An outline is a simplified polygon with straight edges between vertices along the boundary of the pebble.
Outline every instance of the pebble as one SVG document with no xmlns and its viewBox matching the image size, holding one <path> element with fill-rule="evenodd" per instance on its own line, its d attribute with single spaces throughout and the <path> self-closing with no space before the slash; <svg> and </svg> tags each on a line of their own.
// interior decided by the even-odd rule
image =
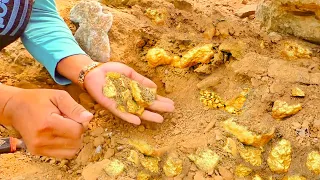
<svg viewBox="0 0 320 180">
<path fill-rule="evenodd" d="M 139 127 L 138 125 L 138 131 L 140 132 L 144 132 L 145 130 L 145 126 L 144 125 L 140 125 Z"/>
<path fill-rule="evenodd" d="M 97 137 L 101 135 L 104 131 L 105 130 L 101 127 L 98 127 L 94 129 L 91 133 L 92 136 Z"/>
<path fill-rule="evenodd" d="M 247 5 L 239 9 L 235 14 L 237 16 L 241 18 L 249 17 L 250 16 L 255 14 L 257 7 L 257 5 L 255 4 L 250 4 L 252 5 Z"/>
<path fill-rule="evenodd" d="M 97 147 L 100 145 L 102 145 L 104 142 L 105 141 L 103 136 L 98 136 L 100 137 L 96 137 L 94 140 L 94 146 Z"/>
<path fill-rule="evenodd" d="M 54 159 L 52 159 L 48 162 L 51 164 L 55 164 L 56 162 L 56 160 Z"/>
</svg>

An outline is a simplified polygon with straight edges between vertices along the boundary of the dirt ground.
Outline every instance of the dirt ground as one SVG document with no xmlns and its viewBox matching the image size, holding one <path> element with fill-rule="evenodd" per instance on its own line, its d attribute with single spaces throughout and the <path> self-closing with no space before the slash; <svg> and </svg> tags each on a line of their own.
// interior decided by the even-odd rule
<svg viewBox="0 0 320 180">
<path fill-rule="evenodd" d="M 136 138 L 141 139 L 158 148 L 170 147 L 184 162 L 181 179 L 216 179 L 221 176 L 225 179 L 231 179 L 227 174 L 234 173 L 236 165 L 243 163 L 254 170 L 247 179 L 258 173 L 264 180 L 271 176 L 276 179 L 281 179 L 286 175 L 300 174 L 310 180 L 320 178 L 306 168 L 305 163 L 309 152 L 320 149 L 319 139 L 320 135 L 319 124 L 315 125 L 320 116 L 320 71 L 319 46 L 288 36 L 282 35 L 276 38 L 264 31 L 254 19 L 254 15 L 244 18 L 237 17 L 234 12 L 248 4 L 256 4 L 257 0 L 184 0 L 180 1 L 160 0 L 133 1 L 128 5 L 115 4 L 106 6 L 104 10 L 114 13 L 114 21 L 109 35 L 111 46 L 111 61 L 122 62 L 134 68 L 140 73 L 153 80 L 159 87 L 159 94 L 175 100 L 176 112 L 163 114 L 166 120 L 162 124 L 144 123 L 138 127 L 118 119 L 98 105 L 76 86 L 72 85 L 63 87 L 55 84 L 44 68 L 27 53 L 20 42 L 16 42 L 0 52 L 0 82 L 23 88 L 53 88 L 66 90 L 78 101 L 96 115 L 84 139 L 84 147 L 78 157 L 70 161 L 34 156 L 24 152 L 20 152 L 0 156 L 0 179 L 82 179 L 82 170 L 91 162 L 114 158 L 125 160 L 130 150 L 125 140 Z M 159 47 L 174 55 L 182 55 L 195 46 L 211 43 L 217 45 L 231 41 L 229 48 L 241 52 L 239 57 L 231 57 L 223 64 L 212 66 L 208 73 L 195 72 L 196 67 L 180 69 L 169 66 L 149 67 L 144 57 L 150 48 Z M 276 128 L 276 136 L 264 148 L 262 165 L 257 167 L 252 166 L 240 158 L 236 158 L 223 150 L 227 138 L 238 140 L 223 129 L 221 123 L 231 117 L 236 118 L 238 123 L 259 134 Z M 233 115 L 225 111 L 206 108 L 199 100 L 200 96 L 197 84 L 208 77 L 221 79 L 212 89 L 224 99 L 233 99 L 245 88 L 251 88 L 241 114 Z M 288 173 L 278 174 L 271 173 L 266 160 L 271 149 L 282 137 L 290 141 L 292 145 L 292 161 Z M 221 159 L 215 171 L 208 174 L 202 173 L 186 156 L 203 147 L 208 147 L 219 155 Z M 271 115 L 272 104 L 277 100 L 282 100 L 292 104 L 301 103 L 303 108 L 298 114 L 281 121 L 275 120 Z M 311 51 L 310 57 L 287 59 L 282 53 L 286 42 L 295 42 Z M 56 0 L 59 12 L 74 32 L 75 27 L 68 19 L 69 11 L 78 0 Z M 166 14 L 164 24 L 155 24 L 144 14 L 148 8 L 155 9 Z M 119 179 L 135 179 L 140 169 L 129 165 Z M 291 88 L 300 87 L 307 95 L 303 98 L 291 97 Z M 0 127 L 0 136 L 17 135 L 11 128 L 5 129 Z M 102 154 L 91 155 L 99 144 L 102 148 Z M 162 172 L 153 179 L 169 179 Z M 245 46 L 237 47 L 234 43 L 243 42 Z M 212 28 L 217 32 L 212 35 L 208 34 Z"/>
</svg>

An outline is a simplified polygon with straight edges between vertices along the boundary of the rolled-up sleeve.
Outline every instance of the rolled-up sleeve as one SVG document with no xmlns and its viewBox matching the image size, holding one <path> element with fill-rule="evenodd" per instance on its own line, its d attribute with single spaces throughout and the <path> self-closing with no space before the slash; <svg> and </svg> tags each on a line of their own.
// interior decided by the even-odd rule
<svg viewBox="0 0 320 180">
<path fill-rule="evenodd" d="M 81 54 L 86 54 L 80 47 L 76 41 L 70 30 L 63 20 L 59 15 L 54 0 L 36 0 L 33 6 L 32 12 L 31 16 L 30 21 L 24 33 L 21 38 L 22 42 L 31 55 L 46 68 L 55 82 L 61 85 L 66 85 L 71 83 L 71 81 L 60 75 L 56 70 L 57 65 L 60 60 L 69 56 Z"/>
</svg>

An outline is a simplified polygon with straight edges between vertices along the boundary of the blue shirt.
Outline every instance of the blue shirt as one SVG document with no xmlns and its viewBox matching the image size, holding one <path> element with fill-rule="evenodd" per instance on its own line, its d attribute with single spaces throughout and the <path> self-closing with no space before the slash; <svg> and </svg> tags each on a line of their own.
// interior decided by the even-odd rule
<svg viewBox="0 0 320 180">
<path fill-rule="evenodd" d="M 55 82 L 61 85 L 66 85 L 71 83 L 71 81 L 60 75 L 56 70 L 57 65 L 60 60 L 64 58 L 69 56 L 81 54 L 86 55 L 86 54 L 80 47 L 73 36 L 71 31 L 65 23 L 58 13 L 55 2 L 54 0 L 36 0 L 33 6 L 32 12 L 31 16 L 30 21 L 24 33 L 21 38 L 23 44 L 32 56 L 46 68 Z"/>
</svg>

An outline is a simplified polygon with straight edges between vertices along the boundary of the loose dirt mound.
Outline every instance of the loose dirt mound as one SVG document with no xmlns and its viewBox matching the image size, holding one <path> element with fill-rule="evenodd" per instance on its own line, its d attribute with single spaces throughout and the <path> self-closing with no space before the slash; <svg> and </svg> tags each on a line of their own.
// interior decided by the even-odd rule
<svg viewBox="0 0 320 180">
<path fill-rule="evenodd" d="M 134 68 L 140 73 L 153 80 L 159 86 L 158 93 L 174 100 L 176 108 L 174 113 L 164 114 L 165 120 L 163 124 L 144 123 L 137 127 L 118 119 L 93 101 L 89 96 L 74 85 L 64 87 L 56 85 L 43 67 L 30 56 L 18 41 L 0 53 L 0 82 L 24 88 L 51 88 L 67 90 L 74 98 L 96 115 L 84 139 L 84 147 L 76 159 L 71 161 L 59 160 L 43 157 L 33 157 L 23 152 L 12 155 L 0 155 L 0 179 L 71 179 L 101 177 L 107 179 L 106 173 L 101 173 L 100 164 L 93 164 L 104 159 L 117 159 L 122 161 L 126 168 L 120 176 L 124 179 L 136 179 L 138 173 L 144 172 L 144 165 L 136 167 L 126 158 L 136 150 L 127 140 L 139 139 L 148 143 L 160 155 L 159 173 L 148 173 L 157 179 L 166 179 L 163 167 L 166 157 L 162 152 L 170 152 L 180 158 L 183 164 L 180 179 L 222 179 L 233 179 L 237 164 L 242 164 L 254 170 L 247 178 L 259 174 L 264 180 L 271 176 L 280 180 L 286 175 L 298 174 L 310 179 L 316 179 L 316 175 L 306 168 L 307 155 L 313 150 L 319 151 L 320 125 L 319 121 L 320 103 L 320 70 L 319 47 L 291 37 L 262 31 L 254 19 L 254 14 L 242 19 L 234 15 L 236 11 L 247 4 L 255 4 L 255 0 L 242 2 L 234 0 L 213 1 L 207 0 L 194 1 L 190 0 L 144 0 L 140 1 L 103 1 L 109 5 L 104 7 L 104 11 L 113 13 L 114 21 L 109 34 L 111 46 L 111 61 L 123 62 Z M 235 136 L 224 130 L 222 122 L 233 117 L 241 125 L 258 134 L 264 134 L 275 128 L 275 134 L 269 143 L 262 148 L 262 166 L 253 166 L 240 156 L 234 156 L 225 150 L 226 143 L 232 141 L 240 148 L 242 145 Z M 182 56 L 193 48 L 212 43 L 216 54 L 215 59 L 222 55 L 221 63 L 198 64 L 189 68 L 176 68 L 166 64 L 155 68 L 148 66 L 146 55 L 150 49 L 155 47 L 163 49 L 172 56 Z M 292 148 L 292 160 L 288 173 L 277 175 L 270 170 L 267 161 L 271 149 L 282 139 L 290 140 Z M 218 110 L 204 105 L 200 100 L 200 90 L 203 86 L 213 91 L 223 100 L 227 101 L 236 99 L 245 88 L 250 89 L 245 98 L 245 102 L 240 106 L 241 114 L 232 114 L 222 108 Z M 219 155 L 219 162 L 215 170 L 204 173 L 187 157 L 200 149 L 208 148 Z M 275 120 L 272 116 L 273 103 L 277 100 L 286 101 L 289 105 L 302 104 L 302 111 L 283 120 Z M 68 19 L 70 8 L 78 1 L 74 0 L 58 0 L 58 9 L 74 33 L 75 27 Z M 292 97 L 292 89 L 297 87 L 304 91 L 306 97 Z M 16 134 L 13 130 L 7 130 L 0 127 L 0 137 Z M 138 159 L 144 161 L 143 153 L 135 152 Z M 293 51 L 298 48 L 306 48 L 310 51 Z M 297 55 L 295 59 L 288 59 L 288 54 Z M 307 52 L 308 56 L 302 55 L 296 52 Z"/>
</svg>

